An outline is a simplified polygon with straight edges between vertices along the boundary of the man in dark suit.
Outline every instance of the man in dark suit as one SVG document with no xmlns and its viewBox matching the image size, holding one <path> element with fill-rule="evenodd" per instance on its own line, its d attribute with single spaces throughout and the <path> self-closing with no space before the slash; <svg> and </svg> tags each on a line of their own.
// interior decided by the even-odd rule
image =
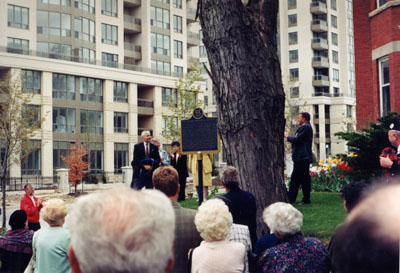
<svg viewBox="0 0 400 273">
<path fill-rule="evenodd" d="M 239 176 L 238 172 L 236 168 L 232 166 L 227 166 L 224 170 L 221 175 L 221 181 L 227 192 L 224 196 L 229 200 L 231 204 L 229 208 L 232 215 L 234 225 L 235 224 L 239 224 L 248 226 L 250 233 L 252 248 L 254 249 L 257 241 L 256 226 L 256 201 L 254 196 L 251 192 L 243 191 L 239 186 Z"/>
<path fill-rule="evenodd" d="M 179 193 L 178 202 L 185 200 L 185 194 L 186 180 L 189 175 L 188 173 L 187 160 L 187 156 L 185 155 L 181 155 L 180 152 L 180 142 L 176 141 L 171 144 L 172 148 L 172 152 L 170 154 L 171 160 L 170 162 L 173 167 L 177 170 L 179 177 L 179 181 L 180 189 Z"/>
<path fill-rule="evenodd" d="M 194 221 L 196 210 L 182 208 L 177 201 L 179 189 L 179 185 L 178 172 L 171 166 L 167 167 L 161 167 L 157 168 L 153 175 L 154 188 L 164 193 L 171 200 L 175 215 L 176 224 L 174 246 L 175 261 L 173 269 L 169 272 L 176 273 L 184 273 L 188 272 L 189 263 L 188 258 L 188 253 L 189 249 L 197 247 L 202 240 L 199 233 L 196 228 Z"/>
<path fill-rule="evenodd" d="M 147 158 L 151 158 L 160 163 L 160 156 L 158 151 L 158 147 L 150 142 L 152 137 L 149 131 L 143 131 L 141 135 L 143 142 L 137 143 L 134 147 L 134 155 L 133 160 L 131 163 L 133 170 L 133 176 L 131 184 L 131 188 L 138 189 L 139 183 L 139 174 L 142 169 L 142 160 Z"/>
<path fill-rule="evenodd" d="M 312 152 L 312 148 L 311 150 L 313 135 L 313 130 L 309 122 L 310 120 L 310 114 L 306 112 L 303 112 L 298 115 L 298 122 L 300 126 L 297 130 L 295 136 L 292 138 L 286 130 L 284 134 L 288 141 L 292 143 L 292 158 L 294 166 L 293 167 L 288 195 L 290 203 L 294 203 L 297 197 L 299 186 L 301 185 L 303 196 L 302 202 L 298 204 L 310 204 L 310 198 L 311 184 L 309 170 L 309 164 L 313 162 Z"/>
</svg>

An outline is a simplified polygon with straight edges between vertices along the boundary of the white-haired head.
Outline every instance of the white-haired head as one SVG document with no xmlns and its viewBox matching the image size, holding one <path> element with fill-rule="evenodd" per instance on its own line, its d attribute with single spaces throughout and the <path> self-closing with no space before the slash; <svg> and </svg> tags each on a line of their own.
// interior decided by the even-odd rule
<svg viewBox="0 0 400 273">
<path fill-rule="evenodd" d="M 163 194 L 156 190 L 136 191 L 124 188 L 119 188 L 92 194 L 79 198 L 74 206 L 69 219 L 69 225 L 71 229 L 71 240 L 70 261 L 72 261 L 75 257 L 83 273 L 127 273 L 131 272 L 152 273 L 158 273 L 165 272 L 173 258 L 172 249 L 175 227 L 175 217 L 170 200 Z"/>
<path fill-rule="evenodd" d="M 65 218 L 67 214 L 67 209 L 64 201 L 60 199 L 56 198 L 52 198 L 54 199 L 50 199 L 44 203 L 43 209 L 41 211 L 41 217 L 51 226 L 56 226 L 64 223 Z"/>
<path fill-rule="evenodd" d="M 263 214 L 263 219 L 272 232 L 284 236 L 292 235 L 300 231 L 302 226 L 303 217 L 300 211 L 299 211 L 290 204 L 282 202 L 276 202 L 264 209 Z"/>
<path fill-rule="evenodd" d="M 226 239 L 228 235 L 232 225 L 232 216 L 228 208 L 222 200 L 216 199 L 212 199 L 203 203 L 199 208 L 196 214 L 195 219 L 195 225 L 201 236 L 205 241 L 214 241 Z"/>
</svg>

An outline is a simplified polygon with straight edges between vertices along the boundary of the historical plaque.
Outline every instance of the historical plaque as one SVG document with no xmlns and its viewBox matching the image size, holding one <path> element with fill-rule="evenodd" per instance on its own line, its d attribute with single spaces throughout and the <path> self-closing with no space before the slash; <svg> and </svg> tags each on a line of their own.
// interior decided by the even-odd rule
<svg viewBox="0 0 400 273">
<path fill-rule="evenodd" d="M 201 108 L 196 108 L 193 113 L 193 115 L 191 119 L 181 121 L 181 150 L 182 154 L 190 154 L 200 152 L 215 153 L 219 153 L 220 149 L 220 144 L 219 137 L 217 129 L 217 118 L 215 117 L 207 118 Z"/>
</svg>

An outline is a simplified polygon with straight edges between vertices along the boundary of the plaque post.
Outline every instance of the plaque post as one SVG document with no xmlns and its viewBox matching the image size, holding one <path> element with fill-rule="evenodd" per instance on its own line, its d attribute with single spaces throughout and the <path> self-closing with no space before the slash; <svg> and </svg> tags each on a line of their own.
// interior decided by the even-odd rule
<svg viewBox="0 0 400 273">
<path fill-rule="evenodd" d="M 203 200 L 203 175 L 202 158 L 202 154 L 203 153 L 199 152 L 196 154 L 198 155 L 197 160 L 198 158 L 198 188 L 199 202 L 199 206 L 202 204 Z"/>
</svg>

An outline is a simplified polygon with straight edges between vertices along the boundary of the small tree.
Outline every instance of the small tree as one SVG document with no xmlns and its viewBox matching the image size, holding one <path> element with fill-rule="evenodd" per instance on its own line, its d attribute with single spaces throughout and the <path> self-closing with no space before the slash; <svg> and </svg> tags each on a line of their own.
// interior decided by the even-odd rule
<svg viewBox="0 0 400 273">
<path fill-rule="evenodd" d="M 83 159 L 87 154 L 87 152 L 83 146 L 80 142 L 71 145 L 70 153 L 67 157 L 61 156 L 62 159 L 66 164 L 69 169 L 69 179 L 71 186 L 75 187 L 75 195 L 77 195 L 77 187 L 78 185 L 81 181 L 84 175 L 88 173 L 87 168 L 88 170 L 89 163 L 84 161 Z"/>
<path fill-rule="evenodd" d="M 347 155 L 342 155 L 353 170 L 348 172 L 352 181 L 369 181 L 382 175 L 382 168 L 380 167 L 379 156 L 381 153 L 383 148 L 391 146 L 387 134 L 389 126 L 395 119 L 400 120 L 400 115 L 390 111 L 386 116 L 378 118 L 376 123 L 370 123 L 370 128 L 355 132 L 339 132 L 335 134 L 346 141 L 349 148 L 349 152 L 353 153 L 357 156 L 352 157 Z"/>
<path fill-rule="evenodd" d="M 168 101 L 169 101 L 168 108 L 170 112 L 170 115 L 163 115 L 166 125 L 163 135 L 166 139 L 173 141 L 179 139 L 180 134 L 180 130 L 179 125 L 181 120 L 189 119 L 192 115 L 194 109 L 203 106 L 203 101 L 198 99 L 198 95 L 200 91 L 200 85 L 195 83 L 201 80 L 200 70 L 200 66 L 197 62 L 192 64 L 190 68 L 190 72 L 186 74 L 184 78 L 179 78 L 176 83 L 176 97 L 169 96 Z"/>
<path fill-rule="evenodd" d="M 45 118 L 40 118 L 40 107 L 30 107 L 29 103 L 33 96 L 33 94 L 23 92 L 24 83 L 20 76 L 8 72 L 0 82 L 0 168 L 2 195 L 3 223 L 1 227 L 6 228 L 6 177 L 12 164 L 19 164 L 30 155 L 29 154 L 40 148 L 32 144 L 29 139 L 32 138 L 40 127 Z"/>
</svg>

